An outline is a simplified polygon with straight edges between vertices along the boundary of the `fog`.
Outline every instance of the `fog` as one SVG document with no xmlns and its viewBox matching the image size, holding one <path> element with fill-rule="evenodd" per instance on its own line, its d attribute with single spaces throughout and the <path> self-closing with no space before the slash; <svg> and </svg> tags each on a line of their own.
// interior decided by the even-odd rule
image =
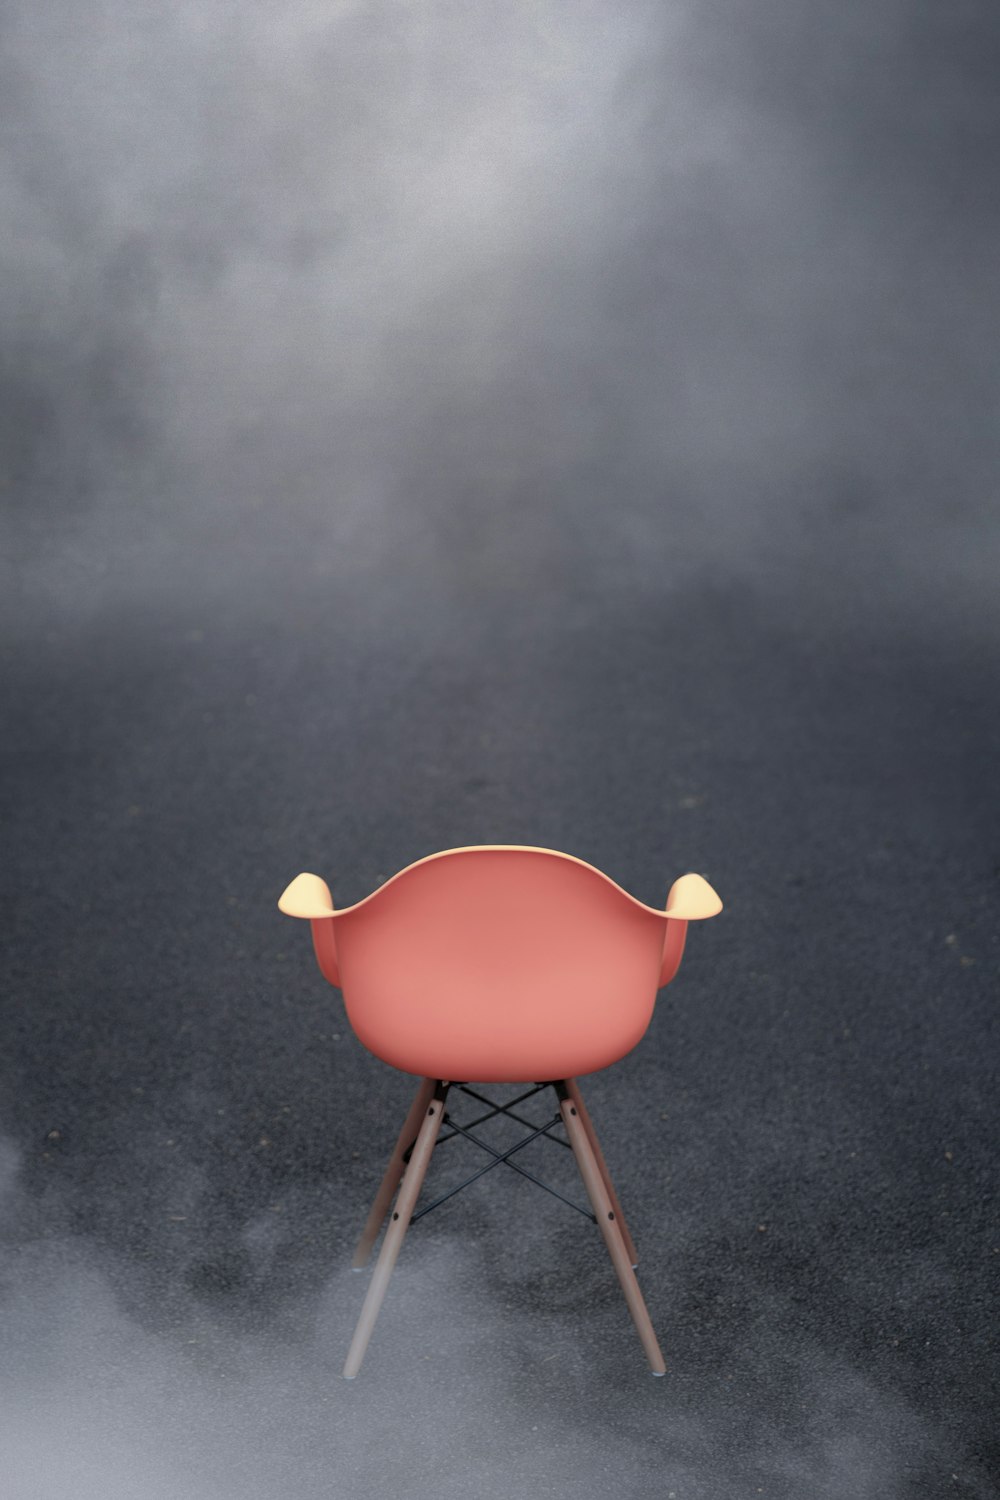
<svg viewBox="0 0 1000 1500">
<path fill-rule="evenodd" d="M 488 1250 L 485 1236 L 478 1248 L 446 1238 L 410 1243 L 394 1277 L 392 1300 L 360 1380 L 347 1384 L 339 1374 L 361 1282 L 345 1268 L 266 1328 L 258 1315 L 238 1324 L 201 1288 L 167 1332 L 129 1315 L 120 1288 L 135 1282 L 135 1271 L 66 1237 L 38 1242 L 8 1260 L 4 1335 L 5 1485 L 12 1496 L 154 1496 L 376 1496 L 395 1483 L 412 1493 L 515 1495 L 532 1486 L 550 1493 L 716 1496 L 762 1493 L 817 1496 L 905 1494 L 905 1475 L 941 1461 L 929 1451 L 935 1434 L 905 1402 L 880 1392 L 871 1380 L 796 1336 L 788 1308 L 767 1307 L 757 1325 L 758 1351 L 733 1353 L 727 1376 L 676 1381 L 665 1402 L 633 1349 L 627 1398 L 606 1389 L 593 1406 L 604 1333 L 626 1321 L 596 1255 L 575 1295 L 551 1274 L 544 1294 L 563 1319 L 511 1302 L 509 1287 L 485 1299 L 475 1277 Z M 279 1256 L 292 1228 L 274 1233 L 272 1220 L 247 1226 L 242 1239 L 255 1260 L 268 1238 Z M 502 1239 L 505 1216 L 497 1212 L 489 1233 Z M 522 1278 L 533 1279 L 526 1250 L 520 1257 Z M 989 1495 L 990 1489 L 970 1485 L 960 1493 Z M 571 1309 L 575 1326 L 568 1337 L 565 1312 Z"/>
<path fill-rule="evenodd" d="M 735 15 L 727 6 L 466 5 L 324 6 L 12 6 L 7 25 L 7 223 L 4 343 L 21 587 L 49 609 L 94 615 L 151 595 L 169 609 L 237 583 L 247 603 L 298 577 L 373 591 L 402 572 L 438 596 L 433 615 L 453 627 L 464 610 L 586 577 L 600 589 L 659 591 L 688 569 L 751 569 L 762 553 L 801 567 L 834 544 L 849 567 L 861 551 L 908 574 L 961 564 L 967 590 L 986 596 L 983 495 L 995 458 L 995 221 L 987 190 L 998 125 L 988 70 L 997 34 L 986 9 L 847 4 L 836 13 L 772 2 Z"/>
</svg>

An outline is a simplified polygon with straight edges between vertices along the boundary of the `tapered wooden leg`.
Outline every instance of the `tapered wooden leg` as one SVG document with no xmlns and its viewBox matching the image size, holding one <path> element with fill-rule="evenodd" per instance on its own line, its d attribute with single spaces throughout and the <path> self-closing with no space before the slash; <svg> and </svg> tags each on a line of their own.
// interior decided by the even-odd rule
<svg viewBox="0 0 1000 1500">
<path fill-rule="evenodd" d="M 567 1091 L 583 1125 L 600 1174 L 602 1178 L 633 1269 L 637 1267 L 638 1261 L 637 1252 L 628 1228 L 594 1128 L 575 1079 L 566 1079 L 565 1083 Z"/>
<path fill-rule="evenodd" d="M 613 1206 L 576 1105 L 570 1097 L 567 1080 L 564 1095 L 560 1102 L 562 1117 L 592 1206 L 653 1374 L 661 1376 L 665 1374 L 665 1363 L 631 1264 L 630 1257 L 619 1229 Z"/>
<path fill-rule="evenodd" d="M 367 1263 L 374 1243 L 378 1236 L 405 1168 L 405 1154 L 415 1141 L 435 1088 L 435 1081 L 426 1077 L 421 1082 L 410 1108 L 353 1256 L 352 1269 L 361 1271 Z"/>
<path fill-rule="evenodd" d="M 343 1371 L 345 1378 L 351 1379 L 356 1376 L 363 1360 L 407 1228 L 420 1191 L 443 1118 L 447 1085 L 437 1084 L 433 1097 L 425 1110 L 422 1123 L 405 1172 L 396 1205 L 380 1251 Z"/>
</svg>

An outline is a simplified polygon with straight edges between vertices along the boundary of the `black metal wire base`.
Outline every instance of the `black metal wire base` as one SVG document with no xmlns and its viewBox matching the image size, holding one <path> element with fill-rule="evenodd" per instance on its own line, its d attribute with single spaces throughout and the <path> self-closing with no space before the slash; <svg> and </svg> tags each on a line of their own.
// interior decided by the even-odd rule
<svg viewBox="0 0 1000 1500">
<path fill-rule="evenodd" d="M 499 1165 L 506 1165 L 596 1224 L 597 1219 L 590 1209 L 582 1207 L 511 1159 L 518 1152 L 534 1140 L 543 1137 L 567 1149 L 571 1149 L 569 1142 L 550 1133 L 555 1126 L 563 1123 L 560 1113 L 539 1126 L 515 1111 L 514 1107 L 550 1087 L 555 1089 L 559 1099 L 565 1091 L 558 1083 L 547 1082 L 537 1084 L 506 1105 L 496 1103 L 483 1094 L 463 1083 L 452 1083 L 449 1088 L 457 1089 L 491 1108 L 464 1126 L 445 1111 L 443 1125 L 449 1128 L 438 1137 L 437 1146 L 460 1135 L 494 1158 L 475 1173 L 412 1215 L 412 1224 Z M 530 1133 L 505 1151 L 500 1152 L 472 1132 L 475 1128 L 500 1114 L 505 1115 L 529 1129 Z M 412 1145 L 404 1154 L 404 1160 L 409 1161 Z"/>
</svg>

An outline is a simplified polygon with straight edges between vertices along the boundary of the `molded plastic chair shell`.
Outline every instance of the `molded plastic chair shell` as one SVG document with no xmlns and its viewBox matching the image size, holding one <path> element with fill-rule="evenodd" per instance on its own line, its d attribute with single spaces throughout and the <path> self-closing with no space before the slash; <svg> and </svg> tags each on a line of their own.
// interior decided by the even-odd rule
<svg viewBox="0 0 1000 1500">
<path fill-rule="evenodd" d="M 699 875 L 685 875 L 673 885 L 664 911 L 644 905 L 596 868 L 575 857 L 548 849 L 499 845 L 446 850 L 413 863 L 360 902 L 336 912 L 323 879 L 303 873 L 287 887 L 278 904 L 283 913 L 311 920 L 317 958 L 326 977 L 342 989 L 348 1018 L 359 1039 L 375 1055 L 398 1070 L 428 1078 L 512 1083 L 572 1078 L 608 1067 L 632 1050 L 648 1029 L 658 989 L 673 977 L 682 956 L 687 922 L 713 916 L 723 908 L 718 896 Z"/>
</svg>

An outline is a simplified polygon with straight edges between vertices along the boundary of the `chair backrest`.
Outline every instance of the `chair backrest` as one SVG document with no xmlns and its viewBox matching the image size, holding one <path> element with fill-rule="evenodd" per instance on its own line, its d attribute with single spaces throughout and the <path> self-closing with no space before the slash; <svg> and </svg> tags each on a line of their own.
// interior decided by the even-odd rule
<svg viewBox="0 0 1000 1500">
<path fill-rule="evenodd" d="M 463 1081 L 536 1081 L 577 1076 L 608 1066 L 633 1048 L 649 1026 L 660 976 L 666 929 L 665 913 L 646 907 L 594 867 L 556 851 L 516 846 L 480 846 L 435 854 L 403 870 L 363 901 L 332 916 L 342 991 L 351 1026 L 370 1051 L 404 1072 Z"/>
</svg>

